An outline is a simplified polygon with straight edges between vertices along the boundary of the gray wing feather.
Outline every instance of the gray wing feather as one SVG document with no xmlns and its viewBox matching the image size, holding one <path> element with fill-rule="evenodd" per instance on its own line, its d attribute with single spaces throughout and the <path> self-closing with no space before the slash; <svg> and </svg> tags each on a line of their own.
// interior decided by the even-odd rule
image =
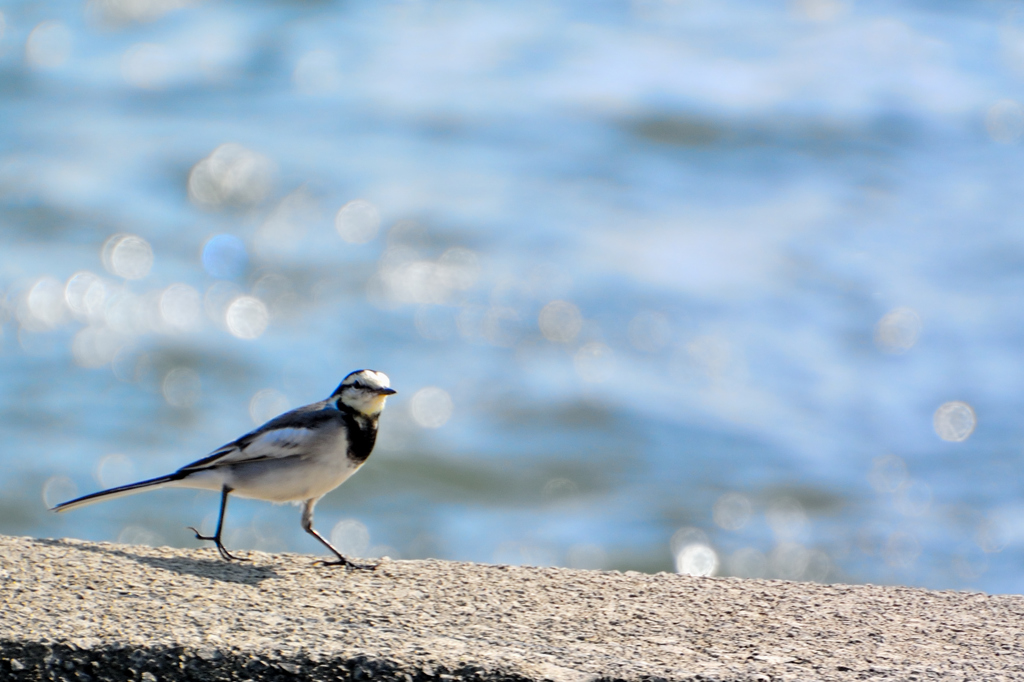
<svg viewBox="0 0 1024 682">
<path fill-rule="evenodd" d="M 237 463 L 289 457 L 303 454 L 319 436 L 319 430 L 325 423 L 342 420 L 340 412 L 320 402 L 280 415 L 255 430 L 244 435 L 238 439 L 219 448 L 203 458 L 180 468 L 178 472 L 189 472 Z"/>
</svg>

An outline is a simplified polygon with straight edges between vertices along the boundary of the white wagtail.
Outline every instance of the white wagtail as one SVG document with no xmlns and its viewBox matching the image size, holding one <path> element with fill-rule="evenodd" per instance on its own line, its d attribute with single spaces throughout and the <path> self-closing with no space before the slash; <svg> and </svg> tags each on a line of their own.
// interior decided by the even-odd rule
<svg viewBox="0 0 1024 682">
<path fill-rule="evenodd" d="M 224 560 L 237 559 L 226 550 L 221 540 L 224 518 L 229 494 L 275 502 L 302 502 L 302 527 L 336 555 L 338 560 L 322 564 L 367 568 L 351 562 L 313 528 L 313 509 L 319 499 L 345 481 L 360 468 L 370 455 L 375 443 L 379 418 L 388 396 L 396 393 L 385 374 L 371 370 L 359 370 L 348 375 L 329 398 L 285 413 L 204 457 L 167 475 L 94 493 L 58 505 L 52 510 L 61 512 L 100 501 L 162 487 L 180 487 L 221 491 L 221 502 L 217 527 L 214 536 L 204 536 L 194 528 L 190 528 L 200 540 L 213 541 Z"/>
</svg>

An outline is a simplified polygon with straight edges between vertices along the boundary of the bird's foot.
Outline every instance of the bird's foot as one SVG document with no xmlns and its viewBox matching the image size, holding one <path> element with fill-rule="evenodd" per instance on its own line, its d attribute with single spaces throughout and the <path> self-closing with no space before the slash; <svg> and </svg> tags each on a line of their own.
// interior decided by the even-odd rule
<svg viewBox="0 0 1024 682">
<path fill-rule="evenodd" d="M 363 570 L 374 571 L 380 564 L 367 565 L 369 564 L 359 564 L 339 556 L 339 559 L 334 561 L 323 560 L 319 560 L 313 563 L 316 566 L 338 566 L 347 567 L 356 570 Z"/>
<path fill-rule="evenodd" d="M 203 536 L 195 527 L 187 527 L 194 532 L 195 538 L 204 541 L 209 541 L 214 542 L 217 550 L 223 559 L 230 561 L 249 561 L 250 559 L 241 557 L 237 557 L 228 552 L 220 540 L 219 536 Z"/>
</svg>

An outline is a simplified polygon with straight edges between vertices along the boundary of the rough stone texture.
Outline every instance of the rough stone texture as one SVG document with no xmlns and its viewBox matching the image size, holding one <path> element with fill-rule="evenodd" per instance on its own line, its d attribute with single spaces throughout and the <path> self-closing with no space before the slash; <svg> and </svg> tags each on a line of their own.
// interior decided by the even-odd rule
<svg viewBox="0 0 1024 682">
<path fill-rule="evenodd" d="M 373 572 L 313 566 L 313 557 L 242 552 L 251 562 L 225 563 L 211 550 L 189 550 L 0 536 L 0 680 L 91 680 L 266 679 L 445 681 L 726 680 L 1024 680 L 1024 598 L 891 587 L 833 585 L 481 565 L 436 561 L 385 561 Z"/>
</svg>

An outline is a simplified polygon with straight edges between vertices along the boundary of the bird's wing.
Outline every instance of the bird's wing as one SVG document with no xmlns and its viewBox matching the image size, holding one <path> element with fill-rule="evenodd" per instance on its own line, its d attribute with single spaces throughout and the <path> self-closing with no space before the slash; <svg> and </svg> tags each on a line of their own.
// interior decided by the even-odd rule
<svg viewBox="0 0 1024 682">
<path fill-rule="evenodd" d="M 301 408 L 280 416 L 238 439 L 219 448 L 203 458 L 180 468 L 179 472 L 189 472 L 243 462 L 249 462 L 298 456 L 304 454 L 321 434 L 320 429 L 328 422 L 337 420 L 340 416 L 335 409 L 308 410 Z"/>
</svg>

